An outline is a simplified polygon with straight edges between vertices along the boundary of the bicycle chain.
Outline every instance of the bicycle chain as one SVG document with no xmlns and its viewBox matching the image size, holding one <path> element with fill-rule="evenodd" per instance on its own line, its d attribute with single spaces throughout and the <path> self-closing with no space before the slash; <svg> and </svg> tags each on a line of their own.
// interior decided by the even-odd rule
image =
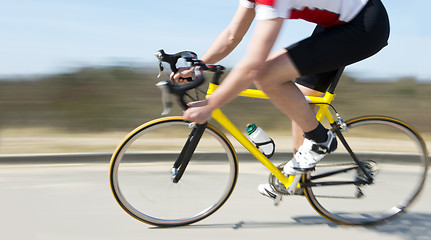
<svg viewBox="0 0 431 240">
<path fill-rule="evenodd" d="M 273 190 L 280 194 L 285 195 L 292 195 L 288 193 L 286 188 L 283 183 L 282 183 L 271 173 L 268 180 L 270 185 Z M 319 195 L 315 195 L 315 197 L 323 198 L 344 199 L 357 199 L 363 196 L 364 195 L 360 187 L 356 185 L 356 189 L 357 191 L 355 195 L 356 196 L 341 196 Z M 351 163 L 339 163 L 335 164 L 320 164 L 316 167 L 322 168 L 323 167 L 338 167 L 345 166 L 343 167 L 349 166 L 353 167 L 358 165 Z M 288 163 L 286 162 L 276 166 L 283 174 L 284 174 L 283 170 L 285 165 Z M 303 188 L 301 188 L 296 191 L 293 195 L 304 195 Z"/>
</svg>

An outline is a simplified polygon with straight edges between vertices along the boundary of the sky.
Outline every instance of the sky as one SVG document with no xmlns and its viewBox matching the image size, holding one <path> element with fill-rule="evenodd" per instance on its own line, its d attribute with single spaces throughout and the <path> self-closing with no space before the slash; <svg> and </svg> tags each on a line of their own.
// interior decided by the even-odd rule
<svg viewBox="0 0 431 240">
<path fill-rule="evenodd" d="M 68 71 L 85 66 L 102 66 L 122 64 L 140 66 L 156 65 L 156 59 L 152 54 L 161 48 L 170 54 L 184 50 L 192 50 L 201 56 L 222 30 L 228 25 L 238 6 L 238 0 L 219 0 L 215 1 L 195 0 L 163 0 L 157 1 L 135 0 L 1 0 L 0 17 L 0 76 L 9 76 L 58 73 Z M 391 35 L 388 46 L 376 55 L 359 63 L 349 66 L 346 71 L 357 76 L 370 79 L 381 78 L 395 78 L 411 76 L 423 81 L 431 82 L 431 65 L 430 57 L 431 30 L 428 10 L 431 6 L 431 0 L 383 0 L 389 14 L 391 25 Z M 301 20 L 287 20 L 273 50 L 285 47 L 310 35 L 315 25 Z M 242 42 L 233 53 L 219 63 L 232 68 L 244 55 L 253 29 L 251 29 Z"/>
</svg>

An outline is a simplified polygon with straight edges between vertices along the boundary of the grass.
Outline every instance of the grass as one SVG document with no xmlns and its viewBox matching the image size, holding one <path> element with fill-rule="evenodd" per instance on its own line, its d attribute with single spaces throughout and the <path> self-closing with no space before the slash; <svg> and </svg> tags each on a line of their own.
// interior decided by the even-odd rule
<svg viewBox="0 0 431 240">
<path fill-rule="evenodd" d="M 120 141 L 128 132 L 146 121 L 159 117 L 162 110 L 159 90 L 155 87 L 157 71 L 150 69 L 136 69 L 124 67 L 110 67 L 106 68 L 85 68 L 75 72 L 49 76 L 33 80 L 23 79 L 15 79 L 11 81 L 0 81 L 0 154 L 20 153 L 107 151 L 112 151 Z M 431 133 L 431 116 L 428 111 L 431 107 L 431 84 L 422 84 L 408 78 L 385 83 L 377 82 L 359 82 L 345 74 L 338 87 L 334 105 L 344 119 L 365 115 L 387 115 L 401 119 L 413 126 L 429 140 Z M 244 98 L 237 98 L 222 109 L 241 130 L 249 123 L 255 122 L 273 136 L 290 136 L 291 121 L 282 114 L 267 100 Z M 171 115 L 181 115 L 182 111 L 176 106 Z"/>
</svg>

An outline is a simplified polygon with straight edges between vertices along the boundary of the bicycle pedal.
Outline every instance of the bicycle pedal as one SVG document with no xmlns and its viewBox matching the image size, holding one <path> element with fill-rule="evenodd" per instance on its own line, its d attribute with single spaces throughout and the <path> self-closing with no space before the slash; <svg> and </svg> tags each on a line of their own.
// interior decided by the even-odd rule
<svg viewBox="0 0 431 240">
<path fill-rule="evenodd" d="M 277 208 L 277 205 L 278 207 L 282 199 L 282 195 L 278 195 L 274 198 L 273 202 L 275 207 L 276 206 Z"/>
</svg>

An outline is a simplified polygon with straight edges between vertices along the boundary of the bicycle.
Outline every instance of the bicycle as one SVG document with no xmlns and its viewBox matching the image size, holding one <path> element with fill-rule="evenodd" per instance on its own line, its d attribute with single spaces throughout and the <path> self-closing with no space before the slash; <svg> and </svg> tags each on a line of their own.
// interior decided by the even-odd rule
<svg viewBox="0 0 431 240">
<path fill-rule="evenodd" d="M 418 132 L 402 121 L 390 117 L 380 116 L 364 116 L 344 121 L 331 103 L 334 98 L 334 92 L 340 76 L 337 77 L 323 97 L 306 97 L 308 102 L 319 107 L 316 116 L 319 122 L 326 118 L 335 133 L 340 144 L 337 151 L 331 154 L 318 163 L 314 171 L 295 176 L 285 176 L 282 171 L 284 164 L 276 166 L 218 109 L 214 111 L 212 117 L 270 171 L 269 181 L 273 189 L 284 196 L 293 195 L 304 196 L 319 214 L 330 221 L 344 225 L 371 225 L 381 223 L 405 212 L 422 189 L 426 179 L 429 158 L 425 143 Z M 134 218 L 152 225 L 168 227 L 192 224 L 209 216 L 219 209 L 227 200 L 234 189 L 238 174 L 238 162 L 236 152 L 228 138 L 214 126 L 208 123 L 201 125 L 185 121 L 180 117 L 163 117 L 146 123 L 136 128 L 122 141 L 113 154 L 110 164 L 110 181 L 111 189 L 116 200 L 123 209 Z M 187 51 L 174 54 L 167 54 L 162 49 L 155 54 L 159 61 L 159 71 L 163 71 L 163 63 L 168 63 L 173 73 L 177 71 L 177 60 L 182 59 L 195 68 L 194 80 L 184 85 L 177 85 L 168 80 L 159 82 L 157 86 L 161 89 L 164 108 L 163 114 L 167 114 L 172 104 L 169 100 L 170 93 L 176 95 L 181 106 L 186 109 L 185 95 L 191 97 L 189 90 L 196 89 L 205 82 L 204 72 L 211 72 L 213 76 L 207 91 L 202 93 L 208 97 L 220 85 L 220 78 L 226 68 L 219 65 L 207 65 L 200 62 L 195 53 Z M 266 95 L 261 91 L 253 89 L 246 89 L 239 96 L 267 99 Z"/>
</svg>

